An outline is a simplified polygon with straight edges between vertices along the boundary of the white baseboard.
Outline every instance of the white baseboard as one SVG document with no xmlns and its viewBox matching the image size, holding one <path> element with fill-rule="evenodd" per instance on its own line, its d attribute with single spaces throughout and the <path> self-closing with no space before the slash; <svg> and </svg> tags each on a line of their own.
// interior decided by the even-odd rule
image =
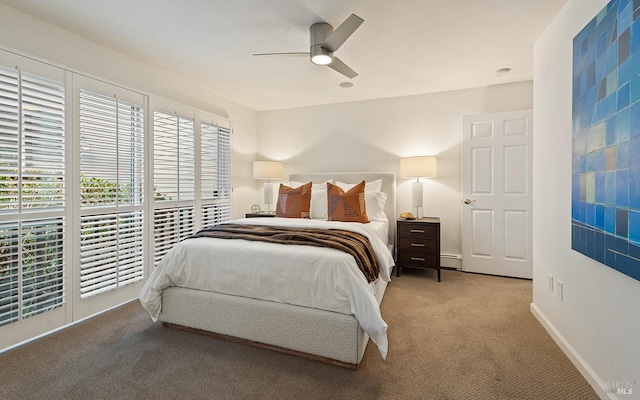
<svg viewBox="0 0 640 400">
<path fill-rule="evenodd" d="M 530 306 L 531 312 L 541 324 L 560 348 L 583 376 L 601 399 L 618 400 L 617 396 L 613 393 L 607 390 L 604 383 L 587 363 L 566 340 L 533 302 Z"/>
</svg>

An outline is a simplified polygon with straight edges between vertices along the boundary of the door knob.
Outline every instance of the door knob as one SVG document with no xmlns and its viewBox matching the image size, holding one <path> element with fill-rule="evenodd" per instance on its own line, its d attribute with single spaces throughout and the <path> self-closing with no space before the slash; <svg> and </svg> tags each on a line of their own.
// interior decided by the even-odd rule
<svg viewBox="0 0 640 400">
<path fill-rule="evenodd" d="M 468 198 L 466 198 L 465 200 L 464 198 L 464 203 L 466 204 L 470 204 L 474 202 L 476 202 L 476 200 L 472 200 Z"/>
</svg>

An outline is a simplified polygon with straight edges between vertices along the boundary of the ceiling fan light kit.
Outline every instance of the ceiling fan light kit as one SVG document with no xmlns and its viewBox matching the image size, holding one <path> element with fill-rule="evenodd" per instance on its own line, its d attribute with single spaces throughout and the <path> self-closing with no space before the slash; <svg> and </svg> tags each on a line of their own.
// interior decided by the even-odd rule
<svg viewBox="0 0 640 400">
<path fill-rule="evenodd" d="M 333 60 L 333 54 L 326 49 L 321 46 L 321 44 L 311 45 L 311 62 L 317 65 L 326 65 L 330 64 Z"/>
<path fill-rule="evenodd" d="M 310 26 L 310 53 L 297 52 L 287 53 L 266 53 L 254 54 L 254 56 L 267 56 L 271 55 L 280 56 L 294 56 L 308 54 L 312 63 L 318 65 L 324 66 L 325 65 L 346 76 L 351 79 L 359 75 L 333 54 L 354 32 L 365 20 L 352 13 L 335 31 L 330 24 L 323 22 L 316 23 Z"/>
</svg>

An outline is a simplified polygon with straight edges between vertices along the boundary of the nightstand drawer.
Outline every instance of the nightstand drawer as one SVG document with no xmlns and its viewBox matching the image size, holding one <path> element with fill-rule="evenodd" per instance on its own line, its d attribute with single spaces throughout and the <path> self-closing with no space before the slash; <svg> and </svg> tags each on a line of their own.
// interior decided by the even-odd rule
<svg viewBox="0 0 640 400">
<path fill-rule="evenodd" d="M 416 252 L 438 254 L 438 243 L 437 239 L 431 239 L 419 237 L 420 238 L 415 238 L 411 237 L 411 238 L 406 239 L 399 242 L 399 251 L 403 251 Z"/>
<path fill-rule="evenodd" d="M 439 226 L 434 224 L 412 223 L 406 224 L 398 224 L 398 236 L 401 237 L 437 237 Z"/>
<path fill-rule="evenodd" d="M 440 265 L 439 255 L 435 254 L 428 254 L 416 252 L 403 252 L 405 251 L 399 253 L 399 262 L 403 267 L 426 268 L 433 268 Z"/>
</svg>

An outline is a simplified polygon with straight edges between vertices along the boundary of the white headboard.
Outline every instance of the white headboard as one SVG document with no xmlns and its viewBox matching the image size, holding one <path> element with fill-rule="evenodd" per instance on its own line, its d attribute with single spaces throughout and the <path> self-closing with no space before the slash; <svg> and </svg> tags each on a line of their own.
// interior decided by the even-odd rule
<svg viewBox="0 0 640 400">
<path fill-rule="evenodd" d="M 290 174 L 289 179 L 298 182 L 306 182 L 321 183 L 326 181 L 332 179 L 346 183 L 359 183 L 364 180 L 368 182 L 375 180 L 382 179 L 382 186 L 381 191 L 388 194 L 387 201 L 386 200 L 384 211 L 389 221 L 389 244 L 395 244 L 395 231 L 397 214 L 396 213 L 396 180 L 395 173 L 389 172 L 329 172 L 325 173 L 296 173 Z"/>
</svg>

